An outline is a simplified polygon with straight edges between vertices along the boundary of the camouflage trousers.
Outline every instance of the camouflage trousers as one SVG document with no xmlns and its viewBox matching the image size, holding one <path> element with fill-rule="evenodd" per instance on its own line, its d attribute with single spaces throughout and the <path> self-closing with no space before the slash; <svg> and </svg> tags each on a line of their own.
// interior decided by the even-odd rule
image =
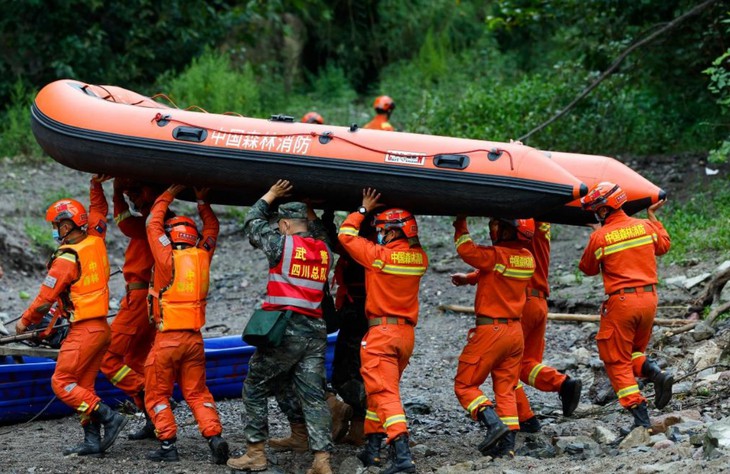
<svg viewBox="0 0 730 474">
<path fill-rule="evenodd" d="M 338 311 L 337 315 L 340 320 L 340 329 L 335 348 L 332 377 L 332 386 L 334 390 L 353 410 L 353 417 L 365 418 L 367 405 L 364 384 L 360 371 L 360 349 L 361 341 L 368 329 L 367 321 L 364 311 L 364 301 L 360 303 L 346 304 Z M 286 416 L 290 423 L 304 423 L 302 408 L 292 386 L 285 389 L 276 394 L 276 400 L 279 407 Z"/>
<path fill-rule="evenodd" d="M 268 397 L 276 395 L 283 391 L 292 390 L 308 432 L 310 448 L 314 451 L 331 451 L 333 447 L 331 435 L 331 415 L 325 399 L 326 374 L 325 370 L 326 330 L 324 321 L 297 314 L 291 316 L 281 346 L 271 348 L 257 348 L 249 363 L 249 371 L 243 385 L 243 396 L 247 419 L 244 434 L 249 444 L 268 440 Z M 282 407 L 283 412 L 289 416 L 288 408 Z"/>
</svg>

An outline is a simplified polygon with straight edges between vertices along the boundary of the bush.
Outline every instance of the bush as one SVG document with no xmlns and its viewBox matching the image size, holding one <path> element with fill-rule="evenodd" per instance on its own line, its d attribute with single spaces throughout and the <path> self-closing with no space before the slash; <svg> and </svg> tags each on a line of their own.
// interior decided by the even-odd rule
<svg viewBox="0 0 730 474">
<path fill-rule="evenodd" d="M 30 108 L 33 102 L 35 91 L 28 91 L 21 80 L 17 80 L 11 93 L 11 99 L 2 121 L 0 140 L 0 155 L 10 157 L 20 157 L 30 161 L 42 161 L 44 154 L 32 133 L 30 124 L 31 120 Z"/>
<path fill-rule="evenodd" d="M 195 106 L 200 107 L 209 112 L 214 113 L 236 112 L 248 116 L 259 116 L 262 111 L 259 88 L 251 66 L 246 64 L 241 71 L 234 70 L 229 59 L 221 53 L 207 52 L 194 60 L 179 76 L 173 76 L 170 72 L 158 81 L 158 87 L 166 92 L 178 107 L 185 108 Z"/>
</svg>

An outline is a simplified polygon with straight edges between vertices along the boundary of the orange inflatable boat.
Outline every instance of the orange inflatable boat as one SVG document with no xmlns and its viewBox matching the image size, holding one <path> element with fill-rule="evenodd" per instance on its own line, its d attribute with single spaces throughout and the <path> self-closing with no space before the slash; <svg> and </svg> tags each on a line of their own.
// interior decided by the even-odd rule
<svg viewBox="0 0 730 474">
<path fill-rule="evenodd" d="M 115 86 L 96 86 L 72 80 L 60 80 L 46 86 L 37 95 L 32 108 L 32 129 L 39 143 L 52 158 L 69 167 L 92 173 L 102 173 L 166 185 L 172 183 L 211 188 L 212 201 L 223 204 L 250 205 L 279 178 L 289 179 L 295 186 L 295 199 L 309 197 L 323 207 L 345 210 L 357 209 L 363 187 L 376 187 L 387 204 L 406 208 L 417 214 L 528 217 L 549 212 L 577 199 L 587 191 L 586 185 L 554 160 L 537 150 L 526 146 L 477 140 L 371 130 L 294 122 L 291 117 L 275 116 L 268 120 L 176 109 L 161 104 L 145 96 Z"/>
<path fill-rule="evenodd" d="M 559 152 L 543 152 L 549 157 L 583 182 L 589 187 L 603 181 L 609 181 L 619 184 L 627 194 L 627 201 L 622 208 L 630 215 L 645 209 L 658 201 L 666 198 L 666 192 L 626 165 L 611 157 Z M 545 221 L 579 225 L 597 222 L 594 214 L 582 210 L 578 199 L 560 208 L 552 210 L 537 217 Z"/>
</svg>

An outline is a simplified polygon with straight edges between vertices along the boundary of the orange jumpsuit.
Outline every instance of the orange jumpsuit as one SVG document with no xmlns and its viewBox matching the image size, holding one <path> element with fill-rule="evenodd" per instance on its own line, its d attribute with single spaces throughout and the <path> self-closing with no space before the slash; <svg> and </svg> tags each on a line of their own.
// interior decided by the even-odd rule
<svg viewBox="0 0 730 474">
<path fill-rule="evenodd" d="M 71 326 L 59 352 L 56 366 L 51 382 L 55 394 L 60 400 L 80 413 L 82 424 L 86 424 L 94 407 L 101 401 L 95 392 L 94 383 L 100 368 L 101 359 L 109 344 L 110 330 L 106 318 L 108 310 L 108 292 L 109 266 L 103 241 L 106 234 L 106 216 L 108 208 L 101 184 L 92 180 L 91 187 L 87 237 L 73 244 L 90 244 L 89 238 L 99 238 L 102 242 L 96 242 L 100 261 L 86 261 L 75 253 L 64 249 L 67 245 L 62 245 L 51 260 L 48 272 L 37 296 L 22 316 L 22 324 L 38 324 L 54 303 L 58 303 L 64 315 L 70 317 Z M 94 301 L 89 301 L 89 308 L 74 307 L 71 300 L 74 285 L 84 285 L 82 274 L 101 287 Z M 82 311 L 87 314 L 81 318 L 75 319 Z"/>
<path fill-rule="evenodd" d="M 385 245 L 378 245 L 357 234 L 365 216 L 357 212 L 349 215 L 340 227 L 338 239 L 350 256 L 365 269 L 365 280 L 366 296 L 365 313 L 368 319 L 369 329 L 361 342 L 361 374 L 363 378 L 367 397 L 367 407 L 365 425 L 365 434 L 386 433 L 389 442 L 408 431 L 405 413 L 400 399 L 399 384 L 403 372 L 408 364 L 414 345 L 414 328 L 417 323 L 419 307 L 418 296 L 420 281 L 428 266 L 428 257 L 420 247 L 412 248 L 405 239 L 392 241 Z"/>
<path fill-rule="evenodd" d="M 527 299 L 522 314 L 521 322 L 525 347 L 522 360 L 519 383 L 516 392 L 519 421 L 526 421 L 534 416 L 524 390 L 522 383 L 526 383 L 544 392 L 558 392 L 563 382 L 567 379 L 566 375 L 542 363 L 545 346 L 545 335 L 548 309 L 547 300 L 549 293 L 548 277 L 550 258 L 550 223 L 535 221 L 536 231 L 530 243 L 529 248 L 536 261 L 536 270 L 526 289 Z"/>
<path fill-rule="evenodd" d="M 376 116 L 362 128 L 368 129 L 388 131 L 395 131 L 394 127 L 389 123 L 389 118 L 387 114 L 376 114 Z"/>
<path fill-rule="evenodd" d="M 205 362 L 203 339 L 199 329 L 204 324 L 205 304 L 209 274 L 209 264 L 214 252 L 219 229 L 219 222 L 208 204 L 198 204 L 198 210 L 204 224 L 202 235 L 197 247 L 185 250 L 173 250 L 170 240 L 164 231 L 164 218 L 170 203 L 174 198 L 169 192 L 164 192 L 156 201 L 151 211 L 147 229 L 148 239 L 155 263 L 153 274 L 153 286 L 150 290 L 150 304 L 154 319 L 159 329 L 145 364 L 145 406 L 153 422 L 159 440 L 173 440 L 176 436 L 177 428 L 169 401 L 176 381 L 198 424 L 201 433 L 205 438 L 221 434 L 222 429 L 213 398 L 206 385 Z M 188 288 L 197 290 L 196 295 L 180 305 L 182 309 L 169 306 L 171 302 L 165 303 L 165 292 L 180 293 Z M 199 267 L 187 267 L 184 275 L 174 274 L 175 257 L 181 261 L 188 256 L 190 249 L 194 255 L 190 258 L 197 259 Z M 186 327 L 189 329 L 174 329 L 177 327 Z M 205 256 L 208 261 L 201 261 Z"/>
<path fill-rule="evenodd" d="M 580 270 L 590 276 L 601 273 L 607 298 L 602 305 L 600 326 L 596 338 L 600 358 L 604 363 L 607 374 L 622 406 L 630 408 L 644 401 L 635 378 L 642 376 L 641 369 L 646 357 L 644 353 L 650 339 L 657 306 L 657 269 L 655 256 L 666 254 L 671 244 L 669 235 L 660 222 L 633 218 L 618 210 L 608 215 L 603 226 L 592 233 L 579 265 Z"/>
<path fill-rule="evenodd" d="M 524 343 L 521 326 L 519 321 L 526 299 L 526 289 L 535 269 L 534 258 L 521 242 L 515 241 L 502 242 L 497 245 L 487 247 L 475 245 L 469 234 L 465 218 L 455 221 L 455 241 L 457 252 L 465 262 L 479 270 L 477 274 L 477 290 L 475 299 L 476 327 L 469 330 L 466 344 L 459 358 L 454 390 L 459 401 L 475 421 L 481 408 L 493 405 L 479 388 L 491 373 L 493 381 L 493 388 L 497 404 L 496 411 L 502 422 L 512 430 L 519 430 L 519 423 L 515 395 L 515 389 L 519 382 L 519 375 Z"/>
<path fill-rule="evenodd" d="M 147 296 L 152 267 L 154 262 L 147 238 L 145 223 L 147 215 L 136 217 L 132 215 L 120 189 L 115 188 L 113 199 L 115 222 L 124 235 L 130 238 L 125 254 L 123 269 L 127 292 L 111 325 L 111 343 L 102 361 L 101 370 L 114 385 L 133 398 L 140 409 L 144 408 L 144 402 L 139 395 L 144 386 L 144 364 L 155 337 L 155 328 L 149 321 L 147 306 Z"/>
</svg>

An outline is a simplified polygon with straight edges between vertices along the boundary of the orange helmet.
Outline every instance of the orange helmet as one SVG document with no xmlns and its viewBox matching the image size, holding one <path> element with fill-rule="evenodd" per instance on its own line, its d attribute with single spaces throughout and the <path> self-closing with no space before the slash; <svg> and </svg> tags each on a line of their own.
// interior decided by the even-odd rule
<svg viewBox="0 0 730 474">
<path fill-rule="evenodd" d="M 377 231 L 383 230 L 387 231 L 393 229 L 401 229 L 407 238 L 412 238 L 417 236 L 418 232 L 418 227 L 415 217 L 408 211 L 397 208 L 391 208 L 380 213 L 374 218 L 373 225 Z"/>
<path fill-rule="evenodd" d="M 193 220 L 186 216 L 176 216 L 165 221 L 165 230 L 174 244 L 186 244 L 192 246 L 196 245 L 198 238 L 198 231 L 197 226 Z"/>
<path fill-rule="evenodd" d="M 88 224 L 88 215 L 83 205 L 78 201 L 71 199 L 62 199 L 51 204 L 46 213 L 46 221 L 53 223 L 60 223 L 60 221 L 67 219 L 72 220 L 77 227 L 82 227 Z"/>
<path fill-rule="evenodd" d="M 609 207 L 616 210 L 620 209 L 627 200 L 627 196 L 620 186 L 611 182 L 601 182 L 592 187 L 585 196 L 580 199 L 583 210 L 595 212 L 602 207 Z"/>
<path fill-rule="evenodd" d="M 500 223 L 504 223 L 516 229 L 516 239 L 518 240 L 530 242 L 535 234 L 535 224 L 533 219 L 512 219 L 500 218 L 496 220 Z M 499 240 L 498 229 L 495 233 L 490 231 L 490 237 L 493 242 L 498 242 Z"/>
<path fill-rule="evenodd" d="M 393 100 L 388 96 L 383 95 L 376 98 L 373 105 L 377 112 L 381 113 L 392 112 L 395 108 L 395 104 Z"/>
<path fill-rule="evenodd" d="M 324 124 L 324 119 L 319 113 L 312 111 L 306 114 L 302 117 L 301 122 L 305 123 L 309 123 Z"/>
</svg>

